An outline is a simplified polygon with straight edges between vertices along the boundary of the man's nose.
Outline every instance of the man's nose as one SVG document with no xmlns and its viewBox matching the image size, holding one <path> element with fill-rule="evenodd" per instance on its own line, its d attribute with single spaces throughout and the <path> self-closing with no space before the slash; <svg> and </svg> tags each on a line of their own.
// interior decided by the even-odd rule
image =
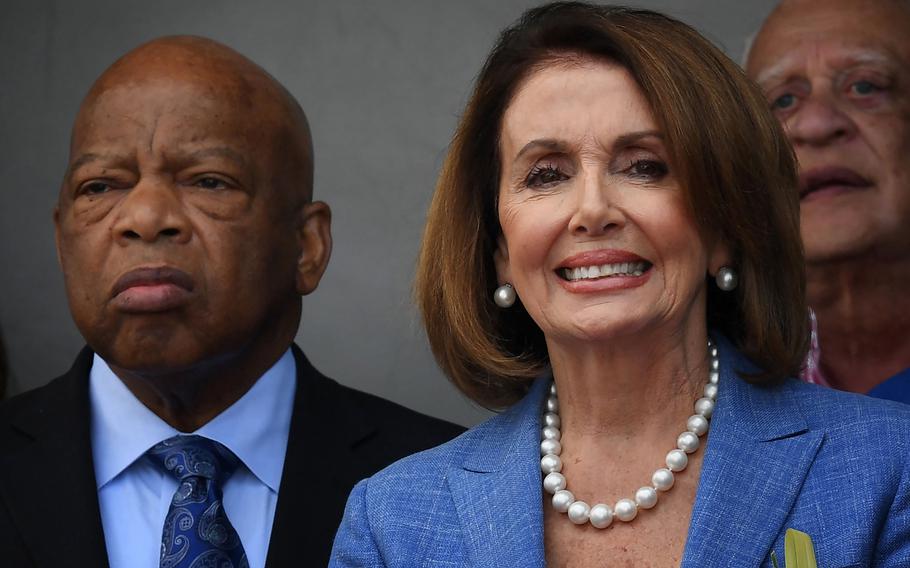
<svg viewBox="0 0 910 568">
<path fill-rule="evenodd" d="M 822 146 L 851 139 L 856 131 L 856 126 L 850 117 L 845 113 L 836 100 L 829 96 L 813 95 L 804 100 L 801 107 L 786 123 L 788 133 L 794 145 Z"/>
<path fill-rule="evenodd" d="M 621 227 L 625 221 L 624 215 L 621 210 L 616 207 L 616 196 L 618 189 L 601 175 L 586 175 L 580 181 L 580 185 L 575 196 L 575 210 L 569 222 L 569 231 L 576 236 L 596 236 L 604 234 L 612 227 Z"/>
<path fill-rule="evenodd" d="M 141 180 L 138 184 L 128 192 L 118 206 L 118 213 L 113 229 L 114 238 L 121 244 L 138 241 L 153 243 L 161 239 L 165 239 L 175 242 L 188 242 L 191 232 L 190 223 L 185 213 L 184 207 L 176 187 L 161 180 Z"/>
</svg>

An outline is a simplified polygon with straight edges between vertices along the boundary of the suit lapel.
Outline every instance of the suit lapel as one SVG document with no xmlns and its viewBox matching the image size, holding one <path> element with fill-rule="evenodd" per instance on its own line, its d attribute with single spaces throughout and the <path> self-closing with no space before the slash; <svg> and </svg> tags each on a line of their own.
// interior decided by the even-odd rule
<svg viewBox="0 0 910 568">
<path fill-rule="evenodd" d="M 364 474 L 351 447 L 376 429 L 346 401 L 337 385 L 319 374 L 295 344 L 293 348 L 297 370 L 297 387 L 284 467 L 266 564 L 269 568 L 306 565 L 324 565 L 328 560 L 328 552 L 341 519 L 341 512 L 349 490 Z"/>
<path fill-rule="evenodd" d="M 682 563 L 682 567 L 720 566 L 758 566 L 768 561 L 770 551 L 794 503 L 823 439 L 823 431 L 810 431 L 788 383 L 774 389 L 753 386 L 734 376 L 734 368 L 746 366 L 743 359 L 735 357 L 733 347 L 721 340 L 722 374 L 718 402 L 713 418 Z M 746 373 L 755 369 L 739 368 Z"/>
<path fill-rule="evenodd" d="M 32 399 L 15 410 L 9 422 L 27 441 L 4 453 L 0 459 L 0 486 L 14 522 L 37 565 L 44 567 L 73 565 L 75 561 L 84 566 L 107 566 L 108 562 L 101 523 L 91 450 L 88 378 L 93 354 L 86 347 L 67 374 L 32 395 Z"/>
<path fill-rule="evenodd" d="M 539 417 L 542 400 L 547 387 L 547 381 L 538 380 L 524 400 L 490 423 L 474 444 L 475 449 L 460 466 L 450 467 L 447 480 L 458 515 L 470 566 L 503 566 L 542 567 L 544 563 L 541 474 L 538 467 Z"/>
</svg>

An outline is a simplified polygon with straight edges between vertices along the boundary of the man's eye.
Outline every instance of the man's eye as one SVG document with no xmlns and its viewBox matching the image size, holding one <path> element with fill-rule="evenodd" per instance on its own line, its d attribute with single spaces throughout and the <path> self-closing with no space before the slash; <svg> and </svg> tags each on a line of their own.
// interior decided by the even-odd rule
<svg viewBox="0 0 910 568">
<path fill-rule="evenodd" d="M 852 83 L 850 86 L 850 91 L 854 94 L 862 96 L 870 95 L 880 91 L 882 89 L 870 81 L 862 80 Z"/>
<path fill-rule="evenodd" d="M 216 189 L 223 189 L 227 187 L 224 181 L 220 179 L 212 177 L 203 177 L 196 180 L 195 185 L 196 185 L 205 189 L 215 190 Z"/>
<path fill-rule="evenodd" d="M 553 184 L 568 179 L 568 177 L 556 167 L 548 165 L 534 167 L 526 179 L 525 184 L 529 187 L 541 187 Z"/>
<path fill-rule="evenodd" d="M 792 107 L 796 101 L 796 97 L 792 94 L 788 93 L 778 97 L 773 101 L 771 106 L 772 110 L 783 110 Z"/>
<path fill-rule="evenodd" d="M 83 185 L 81 193 L 89 195 L 95 195 L 102 194 L 107 192 L 111 189 L 110 185 L 104 182 L 98 181 L 94 181 Z"/>
</svg>

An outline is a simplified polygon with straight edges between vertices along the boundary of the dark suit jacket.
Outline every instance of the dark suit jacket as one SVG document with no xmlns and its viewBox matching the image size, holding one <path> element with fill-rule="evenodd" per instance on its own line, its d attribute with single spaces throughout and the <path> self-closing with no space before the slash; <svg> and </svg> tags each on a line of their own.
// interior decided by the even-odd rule
<svg viewBox="0 0 910 568">
<path fill-rule="evenodd" d="M 0 404 L 0 564 L 4 567 L 105 567 L 108 563 L 99 510 L 90 439 L 88 381 L 93 353 L 87 348 L 81 352 L 70 371 L 45 386 Z M 460 427 L 412 411 L 391 402 L 343 386 L 319 373 L 296 346 L 297 386 L 288 446 L 267 560 L 268 567 L 325 566 L 352 485 L 402 457 L 443 442 L 463 431 Z M 319 441 L 318 453 L 312 453 L 314 439 Z"/>
</svg>

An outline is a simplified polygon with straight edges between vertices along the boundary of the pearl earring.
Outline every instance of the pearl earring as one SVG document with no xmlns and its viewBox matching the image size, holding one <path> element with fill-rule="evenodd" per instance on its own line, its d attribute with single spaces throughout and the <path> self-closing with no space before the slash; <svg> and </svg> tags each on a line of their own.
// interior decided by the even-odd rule
<svg viewBox="0 0 910 568">
<path fill-rule="evenodd" d="M 516 297 L 515 291 L 511 284 L 506 283 L 498 287 L 494 292 L 494 303 L 501 308 L 510 308 L 515 303 Z"/>
<path fill-rule="evenodd" d="M 738 276 L 735 270 L 732 267 L 724 266 L 718 270 L 715 280 L 717 285 L 720 290 L 727 292 L 734 290 L 738 284 Z"/>
</svg>

